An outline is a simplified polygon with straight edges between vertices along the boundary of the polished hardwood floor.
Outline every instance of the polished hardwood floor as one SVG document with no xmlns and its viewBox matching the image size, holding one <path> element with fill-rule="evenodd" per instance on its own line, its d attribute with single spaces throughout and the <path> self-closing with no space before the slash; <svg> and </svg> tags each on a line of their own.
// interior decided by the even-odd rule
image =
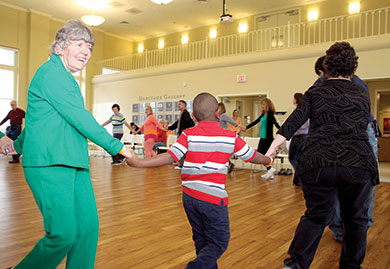
<svg viewBox="0 0 390 269">
<path fill-rule="evenodd" d="M 187 262 L 195 257 L 190 227 L 181 204 L 180 173 L 171 166 L 146 169 L 132 168 L 125 166 L 111 166 L 109 158 L 91 157 L 91 172 L 100 219 L 100 232 L 96 263 L 96 268 L 108 269 L 147 268 L 184 268 Z M 281 268 L 297 224 L 305 208 L 301 189 L 293 186 L 291 176 L 278 176 L 272 181 L 261 180 L 261 173 L 252 173 L 248 170 L 237 170 L 227 178 L 227 189 L 229 193 L 229 210 L 231 225 L 231 239 L 228 249 L 219 260 L 219 268 Z M 24 178 L 21 164 L 8 164 L 8 159 L 2 158 L 0 162 L 0 269 L 17 264 L 43 235 L 42 218 Z M 368 231 L 368 246 L 363 268 L 390 269 L 390 183 L 381 183 L 376 189 L 374 216 L 375 225 Z M 332 237 L 331 231 L 327 228 L 324 233 L 311 268 L 338 268 L 338 260 L 341 247 Z M 64 268 L 63 262 L 58 268 Z"/>
</svg>

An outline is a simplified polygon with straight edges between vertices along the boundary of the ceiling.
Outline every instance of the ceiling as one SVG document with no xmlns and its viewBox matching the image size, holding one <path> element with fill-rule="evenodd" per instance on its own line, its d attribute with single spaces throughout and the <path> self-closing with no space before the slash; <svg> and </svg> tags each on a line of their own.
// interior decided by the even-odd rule
<svg viewBox="0 0 390 269">
<path fill-rule="evenodd" d="M 184 30 L 217 23 L 220 15 L 222 15 L 222 0 L 176 0 L 169 4 L 161 6 L 154 3 L 149 0 L 106 0 L 110 2 L 107 8 L 102 10 L 96 10 L 94 14 L 102 16 L 107 20 L 97 28 L 132 41 L 138 41 L 153 37 L 162 36 L 169 33 L 184 31 Z M 29 10 L 40 12 L 51 16 L 55 19 L 59 19 L 65 21 L 72 18 L 77 18 L 92 13 L 92 9 L 80 5 L 79 0 L 0 0 L 0 4 L 3 3 Z M 315 2 L 319 2 L 319 0 L 226 0 L 227 9 L 227 13 L 232 14 L 234 19 L 245 17 L 256 14 L 293 7 Z"/>
</svg>

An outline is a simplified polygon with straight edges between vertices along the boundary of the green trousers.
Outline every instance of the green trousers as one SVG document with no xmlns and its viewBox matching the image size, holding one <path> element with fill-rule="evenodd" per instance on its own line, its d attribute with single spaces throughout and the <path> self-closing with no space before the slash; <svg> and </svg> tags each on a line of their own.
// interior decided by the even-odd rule
<svg viewBox="0 0 390 269">
<path fill-rule="evenodd" d="M 66 268 L 71 269 L 89 269 L 94 267 L 98 237 L 99 225 L 96 204 L 90 177 L 89 170 L 60 166 L 50 166 L 48 167 L 28 167 L 24 168 L 25 177 L 43 217 L 45 233 L 44 237 L 40 239 L 31 251 L 15 268 L 18 269 L 53 269 L 57 267 L 65 257 L 67 257 Z"/>
</svg>

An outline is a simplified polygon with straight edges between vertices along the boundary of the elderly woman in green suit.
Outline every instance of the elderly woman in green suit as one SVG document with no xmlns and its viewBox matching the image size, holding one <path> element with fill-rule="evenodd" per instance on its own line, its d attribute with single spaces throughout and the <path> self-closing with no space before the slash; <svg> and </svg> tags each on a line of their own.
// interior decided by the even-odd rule
<svg viewBox="0 0 390 269">
<path fill-rule="evenodd" d="M 72 74 L 83 69 L 89 61 L 94 44 L 94 38 L 90 29 L 78 20 L 70 20 L 57 32 L 55 40 L 52 45 L 52 54 L 47 62 L 42 64 L 36 72 L 30 84 L 28 91 L 28 104 L 24 131 L 14 143 L 15 150 L 19 153 L 23 153 L 23 166 L 26 180 L 32 192 L 43 217 L 45 233 L 43 237 L 19 264 L 14 268 L 56 268 L 66 256 L 66 268 L 94 268 L 99 228 L 97 209 L 90 177 L 87 138 L 102 147 L 112 155 L 125 152 L 123 144 L 108 133 L 84 107 L 84 101 L 77 83 Z"/>
</svg>

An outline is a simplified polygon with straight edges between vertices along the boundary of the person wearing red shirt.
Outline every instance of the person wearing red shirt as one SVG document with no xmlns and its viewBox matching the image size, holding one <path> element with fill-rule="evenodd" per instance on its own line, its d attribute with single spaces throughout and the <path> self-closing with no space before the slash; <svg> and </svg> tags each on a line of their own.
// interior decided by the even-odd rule
<svg viewBox="0 0 390 269">
<path fill-rule="evenodd" d="M 4 119 L 0 122 L 0 126 L 6 122 L 6 121 L 10 120 L 11 125 L 9 131 L 7 132 L 7 136 L 13 140 L 16 140 L 17 138 L 21 133 L 22 128 L 23 118 L 25 118 L 25 111 L 17 107 L 17 103 L 13 100 L 10 104 L 12 109 L 11 110 Z M 18 154 L 12 156 L 13 160 L 8 163 L 19 163 L 19 159 L 20 155 Z"/>
<path fill-rule="evenodd" d="M 139 167 L 156 167 L 177 161 L 187 154 L 181 172 L 183 192 L 183 204 L 187 217 L 192 228 L 197 257 L 188 263 L 186 268 L 217 268 L 217 261 L 227 248 L 230 236 L 228 209 L 228 195 L 225 189 L 226 176 L 228 171 L 228 166 L 230 155 L 235 154 L 246 162 L 271 165 L 273 159 L 263 155 L 248 146 L 243 139 L 233 132 L 222 128 L 216 115 L 218 103 L 214 96 L 208 93 L 201 93 L 193 100 L 194 114 L 194 119 L 200 122 L 194 128 L 188 128 L 183 131 L 176 142 L 167 153 L 160 154 L 155 157 L 147 159 L 138 159 L 133 151 L 126 152 L 127 162 L 130 166 Z"/>
<path fill-rule="evenodd" d="M 157 154 L 158 153 L 157 150 L 158 147 L 165 147 L 167 142 L 167 131 L 163 130 L 164 129 L 157 128 L 157 140 L 156 138 L 153 148 L 153 152 L 154 150 Z M 160 120 L 161 125 L 166 128 L 167 128 L 167 122 L 163 120 Z"/>
</svg>

